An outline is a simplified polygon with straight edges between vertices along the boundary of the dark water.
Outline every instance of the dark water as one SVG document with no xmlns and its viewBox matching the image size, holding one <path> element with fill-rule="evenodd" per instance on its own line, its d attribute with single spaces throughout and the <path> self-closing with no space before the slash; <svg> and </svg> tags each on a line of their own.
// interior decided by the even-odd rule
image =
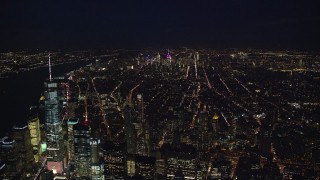
<svg viewBox="0 0 320 180">
<path fill-rule="evenodd" d="M 0 133 L 1 137 L 10 131 L 13 125 L 18 124 L 26 124 L 28 119 L 29 109 L 31 105 L 37 105 L 40 97 L 44 89 L 44 82 L 48 77 L 48 70 L 47 66 L 42 68 L 36 69 L 31 71 L 23 72 L 15 75 L 11 75 L 5 79 L 0 79 Z M 62 76 L 68 72 L 90 63 L 90 61 L 85 62 L 78 62 L 73 64 L 69 64 L 57 65 L 53 67 L 52 72 L 52 76 Z"/>
</svg>

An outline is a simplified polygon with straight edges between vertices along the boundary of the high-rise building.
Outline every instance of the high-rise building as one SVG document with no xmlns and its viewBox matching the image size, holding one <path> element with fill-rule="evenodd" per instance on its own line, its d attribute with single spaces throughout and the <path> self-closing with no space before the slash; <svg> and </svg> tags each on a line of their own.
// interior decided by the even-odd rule
<svg viewBox="0 0 320 180">
<path fill-rule="evenodd" d="M 64 157 L 62 131 L 62 114 L 61 116 L 62 103 L 59 96 L 58 89 L 58 82 L 54 82 L 54 80 L 45 83 L 45 120 L 46 132 L 47 154 L 47 163 L 48 169 L 53 171 L 54 174 L 61 174 L 63 171 L 63 163 Z"/>
<path fill-rule="evenodd" d="M 100 139 L 90 138 L 90 142 L 91 158 L 91 179 L 94 180 L 99 180 L 104 179 L 104 164 L 99 154 L 100 154 Z"/>
<path fill-rule="evenodd" d="M 161 57 L 159 53 L 159 51 L 156 56 L 156 60 L 159 61 L 160 61 Z"/>
<path fill-rule="evenodd" d="M 90 133 L 89 126 L 85 124 L 82 123 L 78 123 L 73 126 L 74 144 L 75 163 L 76 167 L 76 173 L 78 177 L 90 177 L 91 173 L 90 167 L 91 163 L 91 157 L 90 138 Z"/>
<path fill-rule="evenodd" d="M 95 65 L 98 69 L 101 65 L 101 63 L 99 59 L 96 59 L 95 64 Z"/>
<path fill-rule="evenodd" d="M 199 115 L 199 123 L 197 131 L 198 131 L 197 136 L 198 134 L 198 149 L 200 150 L 207 151 L 210 145 L 209 143 L 208 130 L 208 113 L 204 111 L 201 111 Z"/>
<path fill-rule="evenodd" d="M 41 153 L 41 135 L 39 119 L 37 116 L 34 116 L 30 118 L 28 124 L 29 132 L 30 130 L 31 144 L 33 149 L 33 153 L 35 161 L 35 162 L 39 162 Z"/>
<path fill-rule="evenodd" d="M 23 170 L 21 158 L 18 153 L 17 145 L 16 144 L 15 140 L 12 139 L 7 137 L 4 137 L 0 139 L 0 156 L 1 162 L 2 160 L 5 165 L 5 169 L 1 171 L 5 171 L 3 176 L 6 177 L 2 179 L 19 179 L 19 177 L 23 177 L 22 170 Z"/>
<path fill-rule="evenodd" d="M 145 122 L 144 115 L 144 105 L 143 98 L 141 94 L 138 94 L 137 97 L 137 112 L 138 114 L 137 121 L 143 123 Z"/>
<path fill-rule="evenodd" d="M 155 177 L 157 177 L 157 179 L 164 179 L 164 178 L 166 175 L 166 163 L 165 159 L 158 156 L 157 156 L 155 165 L 156 167 Z M 158 151 L 157 154 L 160 154 Z"/>
<path fill-rule="evenodd" d="M 191 145 L 184 145 L 184 144 L 179 147 L 173 148 L 175 147 L 166 146 L 168 147 L 163 147 L 162 151 L 164 152 L 163 154 L 166 158 L 166 169 L 167 179 L 175 179 L 177 175 L 177 178 L 181 178 L 183 173 L 184 180 L 185 179 L 195 179 L 197 175 L 197 167 L 196 169 L 197 161 L 197 155 L 198 157 L 197 150 Z M 180 171 L 181 169 L 182 174 L 176 172 Z"/>
<path fill-rule="evenodd" d="M 130 154 L 136 154 L 136 135 L 135 128 L 132 122 L 132 108 L 130 106 L 126 106 L 125 109 L 124 115 L 125 123 L 125 133 L 126 141 L 127 153 Z"/>
<path fill-rule="evenodd" d="M 104 143 L 103 151 L 104 167 L 105 179 L 124 179 L 126 175 L 126 152 L 125 143 L 107 141 L 107 142 Z"/>
<path fill-rule="evenodd" d="M 172 60 L 172 56 L 170 54 L 169 48 L 167 51 L 167 56 L 166 54 L 167 61 L 168 59 L 171 65 Z"/>
<path fill-rule="evenodd" d="M 142 127 L 136 130 L 139 135 L 137 142 L 137 149 L 136 153 L 142 156 L 150 156 L 150 124 L 148 120 L 144 118 L 144 105 L 143 96 L 140 94 L 138 94 L 137 97 L 137 120 L 138 124 Z M 139 129 L 142 131 L 140 134 Z"/>
<path fill-rule="evenodd" d="M 199 54 L 197 51 L 196 54 L 194 56 L 194 61 L 195 75 L 196 79 L 198 78 L 197 67 L 197 63 L 198 65 L 197 61 L 199 61 Z"/>
<path fill-rule="evenodd" d="M 215 112 L 214 115 L 212 118 L 212 126 L 214 133 L 217 133 L 218 131 L 218 121 L 219 117 Z"/>
<path fill-rule="evenodd" d="M 143 177 L 145 179 L 154 179 L 155 173 L 155 165 L 156 159 L 155 157 L 141 156 L 137 155 L 135 158 L 136 166 L 135 171 L 136 169 L 136 174 Z"/>
<path fill-rule="evenodd" d="M 18 155 L 21 157 L 23 167 L 22 168 L 24 172 L 25 173 L 26 173 L 33 167 L 29 165 L 33 163 L 34 163 L 33 148 L 31 143 L 30 132 L 28 128 L 28 126 L 24 126 L 18 127 L 19 126 L 14 126 L 12 130 L 13 136 L 14 141 L 15 139 L 17 151 Z"/>
<path fill-rule="evenodd" d="M 199 54 L 200 53 L 196 52 L 194 58 L 196 61 L 199 61 Z"/>
<path fill-rule="evenodd" d="M 67 135 L 68 139 L 67 148 L 67 152 L 69 161 L 74 161 L 75 159 L 74 154 L 75 156 L 74 151 L 74 135 L 73 126 L 79 122 L 79 119 L 77 118 L 69 118 L 67 122 L 67 133 L 68 133 Z"/>
<path fill-rule="evenodd" d="M 127 158 L 127 176 L 133 179 L 154 179 L 156 171 L 156 158 L 154 157 L 143 156 L 137 155 L 129 155 Z"/>
</svg>

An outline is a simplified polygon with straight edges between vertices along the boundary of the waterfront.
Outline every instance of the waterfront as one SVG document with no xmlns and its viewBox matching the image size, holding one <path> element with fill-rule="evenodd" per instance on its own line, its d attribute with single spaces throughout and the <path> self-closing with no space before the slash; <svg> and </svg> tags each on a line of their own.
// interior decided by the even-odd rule
<svg viewBox="0 0 320 180">
<path fill-rule="evenodd" d="M 43 87 L 45 79 L 49 77 L 48 72 L 48 67 L 41 67 L 30 71 L 26 71 L 16 74 L 11 74 L 9 77 L 0 79 L 0 112 L 1 116 L 0 121 L 1 121 L 0 132 L 2 136 L 10 131 L 13 125 L 18 124 L 25 124 L 28 120 L 27 116 L 28 116 L 30 106 L 34 105 L 38 105 L 38 101 L 43 91 Z M 57 65 L 52 68 L 52 72 L 53 76 L 61 76 L 73 70 L 90 63 L 92 61 L 81 61 L 74 63 Z"/>
</svg>

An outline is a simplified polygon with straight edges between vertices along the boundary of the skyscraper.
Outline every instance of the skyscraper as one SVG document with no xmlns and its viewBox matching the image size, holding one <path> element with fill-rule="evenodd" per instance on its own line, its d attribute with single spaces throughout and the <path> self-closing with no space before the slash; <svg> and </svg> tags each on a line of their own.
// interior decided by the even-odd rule
<svg viewBox="0 0 320 180">
<path fill-rule="evenodd" d="M 197 67 L 197 61 L 199 61 L 199 54 L 197 51 L 196 54 L 194 56 L 194 64 L 195 70 L 195 74 L 196 80 L 198 78 Z"/>
<path fill-rule="evenodd" d="M 102 160 L 100 158 L 100 139 L 92 138 L 90 138 L 90 142 L 91 158 L 91 179 L 94 180 L 99 180 L 104 179 L 104 164 Z"/>
<path fill-rule="evenodd" d="M 104 162 L 104 169 L 105 179 L 124 179 L 126 174 L 126 156 L 125 143 L 106 141 L 104 144 L 103 150 Z"/>
<path fill-rule="evenodd" d="M 142 156 L 149 156 L 150 154 L 150 126 L 149 122 L 145 119 L 144 114 L 144 105 L 143 96 L 140 94 L 138 94 L 137 97 L 137 113 L 138 115 L 137 120 L 140 125 L 141 123 L 142 131 L 142 132 L 137 143 L 138 148 L 136 153 L 141 155 Z M 141 143 L 138 143 L 139 142 Z"/>
<path fill-rule="evenodd" d="M 73 126 L 74 144 L 75 161 L 76 167 L 76 173 L 78 177 L 90 177 L 91 152 L 90 145 L 90 133 L 89 126 L 86 125 L 82 123 L 78 123 Z"/>
<path fill-rule="evenodd" d="M 73 161 L 75 160 L 74 153 L 74 137 L 73 126 L 78 123 L 79 119 L 77 118 L 69 118 L 67 122 L 67 130 L 68 134 L 67 135 L 68 139 L 67 148 L 68 157 L 69 161 Z"/>
<path fill-rule="evenodd" d="M 209 147 L 211 145 L 207 144 L 209 143 L 208 136 L 208 113 L 205 111 L 201 111 L 199 114 L 199 124 L 197 129 L 198 133 L 198 149 L 201 150 L 206 151 Z"/>
<path fill-rule="evenodd" d="M 30 133 L 28 127 L 29 126 L 14 126 L 12 130 L 13 132 L 13 139 L 15 140 L 16 144 L 17 152 L 18 154 L 17 155 L 21 157 L 22 163 L 22 168 L 25 174 L 26 173 L 31 169 L 30 163 L 31 165 L 34 161 L 33 153 L 33 149 L 31 143 Z"/>
<path fill-rule="evenodd" d="M 218 129 L 218 122 L 219 116 L 215 113 L 213 117 L 212 118 L 212 125 L 214 133 L 217 133 Z"/>
<path fill-rule="evenodd" d="M 5 178 L 10 179 L 17 179 L 23 175 L 22 172 L 22 163 L 20 155 L 19 157 L 17 146 L 15 140 L 12 139 L 7 137 L 4 137 L 0 139 L 0 158 L 4 163 L 6 168 L 3 171 L 2 169 Z"/>
<path fill-rule="evenodd" d="M 41 151 L 41 136 L 39 118 L 36 116 L 32 116 L 34 117 L 31 117 L 28 123 L 28 127 L 30 132 L 31 142 L 32 147 L 33 149 L 33 153 L 35 161 L 36 162 L 38 162 L 40 157 Z"/>
<path fill-rule="evenodd" d="M 62 104 L 59 100 L 58 89 L 58 83 L 53 81 L 48 81 L 50 82 L 45 82 L 45 118 L 46 124 L 45 122 L 46 127 L 47 157 L 47 165 L 49 170 L 53 170 L 54 174 L 58 173 L 58 174 L 62 173 L 63 169 L 63 160 L 64 158 L 62 146 L 63 142 L 62 135 L 62 116 L 61 114 Z"/>
<path fill-rule="evenodd" d="M 124 115 L 125 123 L 125 129 L 126 143 L 127 153 L 130 154 L 135 154 L 136 152 L 136 134 L 134 125 L 132 123 L 132 116 L 131 111 L 132 111 L 130 106 L 126 106 L 125 109 Z"/>
<path fill-rule="evenodd" d="M 162 149 L 166 158 L 166 170 L 167 178 L 165 179 L 172 179 L 185 177 L 183 178 L 187 179 L 195 179 L 197 172 L 196 174 L 197 167 L 196 169 L 197 161 L 197 155 L 198 157 L 197 150 L 191 145 L 186 145 L 184 144 L 179 147 L 176 147 L 176 148 L 168 146 Z M 177 171 L 181 171 L 183 173 L 177 173 Z M 169 149 L 164 149 L 167 148 Z"/>
<path fill-rule="evenodd" d="M 171 65 L 172 60 L 172 56 L 170 54 L 169 48 L 166 56 L 167 60 L 169 60 L 169 61 Z"/>
</svg>

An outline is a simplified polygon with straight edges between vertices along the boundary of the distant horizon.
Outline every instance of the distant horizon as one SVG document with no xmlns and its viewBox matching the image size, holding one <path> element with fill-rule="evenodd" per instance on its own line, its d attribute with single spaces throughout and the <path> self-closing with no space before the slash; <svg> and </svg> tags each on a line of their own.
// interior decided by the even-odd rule
<svg viewBox="0 0 320 180">
<path fill-rule="evenodd" d="M 293 48 L 274 48 L 276 47 L 271 48 L 263 47 L 259 48 L 255 47 L 194 47 L 190 46 L 162 47 L 157 47 L 148 46 L 144 47 L 101 47 L 89 48 L 91 47 L 85 48 L 71 48 L 73 47 L 67 48 L 36 48 L 12 48 L 0 49 L 0 53 L 16 52 L 29 51 L 37 51 L 41 52 L 52 51 L 94 51 L 115 50 L 131 50 L 135 51 L 146 50 L 160 50 L 171 49 L 175 50 L 180 49 L 187 47 L 189 49 L 206 49 L 222 51 L 223 50 L 241 50 L 246 51 L 244 50 L 261 51 L 282 51 L 305 52 L 320 53 L 320 49 Z"/>
<path fill-rule="evenodd" d="M 175 1 L 122 1 L 88 1 L 80 0 L 75 2 L 59 1 L 48 1 L 44 2 L 34 0 L 21 2 L 12 0 L 10 1 L 0 2 L 0 20 L 1 24 L 0 35 L 0 51 L 15 49 L 64 49 L 129 48 L 160 47 L 167 48 L 184 46 L 199 47 L 207 47 L 223 49 L 230 48 L 276 49 L 315 50 L 320 51 L 320 16 L 316 0 L 299 1 L 295 0 L 286 0 L 282 1 L 272 0 L 263 2 L 254 0 L 242 1 L 210 1 L 188 2 L 179 0 Z"/>
</svg>

